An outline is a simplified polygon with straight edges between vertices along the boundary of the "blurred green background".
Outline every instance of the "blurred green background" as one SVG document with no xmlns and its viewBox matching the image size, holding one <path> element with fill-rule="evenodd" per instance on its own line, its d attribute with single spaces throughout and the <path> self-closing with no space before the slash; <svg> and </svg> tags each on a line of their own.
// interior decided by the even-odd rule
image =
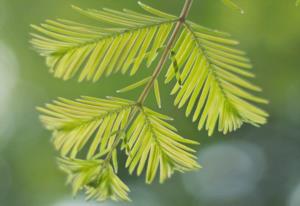
<svg viewBox="0 0 300 206">
<path fill-rule="evenodd" d="M 247 51 L 253 62 L 257 76 L 255 82 L 264 88 L 263 96 L 269 99 L 271 103 L 264 108 L 271 114 L 268 124 L 260 128 L 245 126 L 240 130 L 227 136 L 216 134 L 209 139 L 206 132 L 198 132 L 195 125 L 185 118 L 183 113 L 172 106 L 172 98 L 169 94 L 170 86 L 163 88 L 163 112 L 176 118 L 175 124 L 183 136 L 198 140 L 202 143 L 198 148 L 199 161 L 204 168 L 198 172 L 182 175 L 177 174 L 164 185 L 154 184 L 150 186 L 144 184 L 142 177 L 129 176 L 125 170 L 121 171 L 121 175 L 132 189 L 131 196 L 134 206 L 254 206 L 300 206 L 300 80 L 300 8 L 295 7 L 295 0 L 236 0 L 246 11 L 246 15 L 241 15 L 223 6 L 219 0 L 195 0 L 189 19 L 203 25 L 232 33 L 234 37 L 242 42 L 240 47 Z M 0 206 L 114 206 L 118 204 L 108 202 L 99 204 L 85 203 L 81 197 L 73 199 L 69 188 L 65 186 L 65 176 L 57 168 L 55 161 L 55 152 L 50 142 L 50 134 L 41 127 L 35 108 L 59 96 L 74 98 L 83 95 L 102 97 L 115 94 L 116 90 L 150 73 L 150 69 L 145 69 L 136 76 L 131 78 L 118 75 L 103 79 L 95 84 L 89 83 L 77 84 L 75 80 L 64 82 L 53 78 L 48 72 L 44 62 L 31 48 L 28 42 L 30 38 L 30 23 L 37 24 L 46 19 L 62 17 L 74 20 L 87 20 L 70 9 L 71 4 L 87 8 L 109 7 L 119 9 L 124 7 L 141 11 L 134 0 L 53 0 L 49 1 L 33 0 L 0 0 Z M 143 2 L 171 13 L 179 14 L 184 0 L 144 0 Z M 134 99 L 140 91 L 125 94 L 123 97 Z M 153 94 L 148 100 L 147 105 L 154 107 Z"/>
</svg>

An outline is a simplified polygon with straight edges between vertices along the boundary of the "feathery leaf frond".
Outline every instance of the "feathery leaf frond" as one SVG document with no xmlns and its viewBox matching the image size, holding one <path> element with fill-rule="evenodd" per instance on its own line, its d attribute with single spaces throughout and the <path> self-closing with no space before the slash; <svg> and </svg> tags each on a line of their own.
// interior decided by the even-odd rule
<svg viewBox="0 0 300 206">
<path fill-rule="evenodd" d="M 87 199 L 95 199 L 98 201 L 103 201 L 109 199 L 117 201 L 123 200 L 124 201 L 130 201 L 128 195 L 129 189 L 119 178 L 115 173 L 111 165 L 106 165 L 104 161 L 100 159 L 83 160 L 79 159 L 63 158 L 59 158 L 59 165 L 62 170 L 68 174 L 68 183 L 72 185 L 74 195 L 84 188 L 87 195 Z"/>
<path fill-rule="evenodd" d="M 62 156 L 70 155 L 71 157 L 75 158 L 80 151 L 88 144 L 90 139 L 92 139 L 88 150 L 87 158 L 90 158 L 100 151 L 101 153 L 105 153 L 111 146 L 113 144 L 118 132 L 123 129 L 128 119 L 129 114 L 134 106 L 133 102 L 115 98 L 105 99 L 99 99 L 91 97 L 83 97 L 74 101 L 61 98 L 51 104 L 47 104 L 45 108 L 37 108 L 42 114 L 40 118 L 47 129 L 53 131 L 53 142 L 57 150 L 60 150 Z"/>
<path fill-rule="evenodd" d="M 77 7 L 72 7 L 78 12 L 103 24 L 104 23 L 115 26 L 114 27 L 98 26 L 92 26 L 61 19 L 55 21 L 49 20 L 39 26 L 31 25 L 38 32 L 32 34 L 33 38 L 31 41 L 34 47 L 41 55 L 46 57 L 47 63 L 55 77 L 67 80 L 79 73 L 79 81 L 88 80 L 96 81 L 105 74 L 107 76 L 115 72 L 121 71 L 125 73 L 130 70 L 131 75 L 136 73 L 144 59 L 147 59 L 147 65 L 150 66 L 157 56 L 158 51 L 163 47 L 169 34 L 177 20 L 176 16 L 169 16 L 150 7 L 140 3 L 141 7 L 145 10 L 152 13 L 154 15 L 146 15 L 128 10 L 120 11 L 105 9 L 99 11 L 94 9 L 84 10 Z"/>
<path fill-rule="evenodd" d="M 189 148 L 186 144 L 198 144 L 197 142 L 183 138 L 176 133 L 176 129 L 167 122 L 173 119 L 127 100 L 116 98 L 104 99 L 100 99 L 89 97 L 83 97 L 74 101 L 61 98 L 51 104 L 47 104 L 45 108 L 37 108 L 42 114 L 41 119 L 47 129 L 53 131 L 54 144 L 58 151 L 60 150 L 63 157 L 60 161 L 61 168 L 70 173 L 71 182 L 73 182 L 73 192 L 77 193 L 82 187 L 95 179 L 93 176 L 102 175 L 101 165 L 103 160 L 96 160 L 105 156 L 113 155 L 107 159 L 112 162 L 114 171 L 117 172 L 118 167 L 116 142 L 118 142 L 117 137 L 123 140 L 122 149 L 126 148 L 126 153 L 128 157 L 126 164 L 131 174 L 136 169 L 139 176 L 146 166 L 146 182 L 151 183 L 154 179 L 159 169 L 160 173 L 160 182 L 163 182 L 172 175 L 174 171 L 178 171 L 182 172 L 189 171 L 199 168 L 193 149 Z M 77 155 L 84 147 L 89 142 L 91 142 L 88 147 L 87 154 L 87 160 L 77 160 Z M 101 187 L 94 188 L 90 187 L 88 191 L 89 197 L 94 197 L 101 194 Z M 135 107 L 137 114 L 129 128 L 125 125 L 129 120 L 129 116 Z M 111 174 L 110 169 L 105 168 Z M 78 174 L 74 174 L 77 170 Z"/>
<path fill-rule="evenodd" d="M 105 200 L 109 198 L 113 200 L 129 200 L 128 195 L 129 189 L 118 177 L 118 150 L 125 150 L 127 156 L 126 165 L 131 175 L 135 170 L 138 176 L 145 172 L 146 182 L 151 184 L 158 175 L 161 183 L 171 176 L 175 171 L 184 172 L 200 168 L 193 150 L 188 146 L 199 143 L 184 138 L 177 134 L 177 129 L 167 122 L 173 119 L 143 106 L 147 97 L 153 89 L 158 107 L 161 108 L 161 98 L 158 78 L 169 56 L 171 63 L 167 71 L 165 83 L 177 80 L 171 94 L 176 95 L 175 105 L 181 108 L 186 105 L 186 116 L 192 115 L 193 121 L 198 121 L 198 129 L 206 129 L 211 136 L 216 128 L 225 134 L 241 127 L 244 122 L 257 126 L 266 123 L 268 114 L 253 103 L 268 103 L 265 99 L 255 96 L 251 92 L 261 92 L 260 88 L 245 79 L 255 77 L 249 70 L 253 67 L 244 52 L 233 48 L 238 42 L 231 39 L 229 34 L 201 26 L 186 19 L 193 0 L 186 0 L 180 18 L 158 10 L 139 2 L 140 7 L 150 14 L 144 14 L 125 9 L 121 11 L 106 9 L 101 10 L 73 8 L 81 14 L 97 21 L 101 25 L 95 26 L 87 25 L 67 20 L 59 19 L 55 21 L 49 20 L 39 26 L 32 26 L 36 31 L 31 42 L 40 54 L 45 57 L 51 72 L 57 77 L 66 80 L 78 75 L 79 81 L 88 80 L 97 81 L 100 77 L 117 72 L 136 74 L 144 60 L 148 68 L 163 49 L 160 60 L 151 76 L 126 87 L 116 92 L 127 92 L 145 85 L 144 89 L 136 102 L 110 97 L 103 99 L 88 97 L 72 100 L 61 98 L 37 110 L 43 114 L 39 117 L 47 129 L 52 131 L 54 147 L 60 152 L 59 167 L 68 174 L 68 181 L 72 186 L 74 194 L 84 189 L 88 199 Z M 243 10 L 230 0 L 222 0 L 226 5 L 236 10 Z"/>
<path fill-rule="evenodd" d="M 181 74 L 180 78 L 183 84 L 182 86 L 177 83 L 173 89 L 172 94 L 177 94 L 175 104 L 180 108 L 187 104 L 186 115 L 189 116 L 194 110 L 193 121 L 199 120 L 198 129 L 205 127 L 211 136 L 217 124 L 219 130 L 225 134 L 240 128 L 244 122 L 257 126 L 266 122 L 267 113 L 248 102 L 263 103 L 267 103 L 267 101 L 251 94 L 246 90 L 255 91 L 261 91 L 261 89 L 244 79 L 244 77 L 255 77 L 249 70 L 252 67 L 248 58 L 246 58 L 244 52 L 230 47 L 239 43 L 228 38 L 228 34 L 212 30 L 204 29 L 200 26 L 188 21 L 185 26 L 173 50 L 176 54 L 175 57 L 178 65 L 181 69 Z M 173 62 L 170 66 L 166 75 L 166 84 L 176 77 L 175 71 Z"/>
<path fill-rule="evenodd" d="M 126 167 L 128 167 L 131 174 L 135 170 L 137 171 L 137 175 L 141 175 L 145 167 L 146 169 L 146 182 L 151 184 L 159 170 L 160 175 L 159 182 L 163 182 L 172 175 L 174 171 L 178 171 L 182 172 L 194 170 L 200 167 L 197 162 L 196 158 L 193 154 L 195 151 L 183 144 L 199 144 L 191 140 L 185 139 L 177 134 L 176 133 L 176 128 L 164 121 L 170 120 L 170 118 L 155 112 L 147 108 L 140 108 L 140 112 L 127 133 L 128 136 L 129 156 L 126 162 Z"/>
</svg>

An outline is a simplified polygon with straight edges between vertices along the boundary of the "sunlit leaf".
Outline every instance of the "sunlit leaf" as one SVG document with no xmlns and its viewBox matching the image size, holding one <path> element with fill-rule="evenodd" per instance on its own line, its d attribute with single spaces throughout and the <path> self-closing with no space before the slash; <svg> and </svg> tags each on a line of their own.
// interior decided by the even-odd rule
<svg viewBox="0 0 300 206">
<path fill-rule="evenodd" d="M 135 171 L 140 176 L 144 171 L 147 183 L 152 183 L 157 176 L 161 184 L 176 171 L 185 172 L 200 168 L 194 150 L 188 146 L 199 144 L 192 140 L 186 139 L 177 134 L 177 129 L 167 122 L 173 119 L 147 108 L 141 99 L 145 100 L 149 93 L 153 89 L 158 107 L 161 108 L 161 99 L 160 86 L 157 78 L 169 56 L 170 63 L 166 76 L 166 84 L 175 79 L 175 85 L 170 94 L 176 95 L 175 104 L 180 108 L 186 105 L 186 116 L 192 115 L 193 121 L 198 121 L 198 129 L 206 129 L 211 136 L 216 129 L 225 134 L 236 130 L 246 123 L 258 126 L 266 123 L 268 114 L 254 104 L 260 103 L 264 104 L 268 101 L 251 93 L 260 92 L 261 88 L 247 80 L 255 76 L 250 70 L 252 66 L 244 51 L 233 48 L 238 42 L 230 38 L 229 34 L 201 26 L 185 19 L 163 12 L 139 2 L 140 7 L 149 14 L 144 14 L 125 9 L 120 11 L 110 9 L 96 10 L 92 9 L 84 10 L 73 6 L 76 11 L 96 21 L 97 25 L 90 25 L 59 19 L 54 21 L 48 20 L 39 26 L 32 26 L 36 31 L 31 42 L 38 52 L 46 58 L 46 62 L 54 76 L 67 80 L 78 75 L 79 81 L 88 80 L 96 81 L 103 76 L 118 72 L 134 74 L 144 65 L 151 66 L 162 50 L 161 59 L 152 76 L 117 91 L 123 93 L 144 86 L 144 90 L 136 102 L 113 97 L 102 99 L 91 97 L 84 97 L 74 100 L 60 98 L 52 103 L 38 109 L 41 113 L 40 119 L 46 128 L 52 132 L 54 146 L 60 152 L 59 167 L 68 174 L 68 181 L 72 186 L 74 195 L 84 189 L 88 198 L 102 201 L 107 199 L 128 201 L 128 188 L 117 176 L 119 168 L 119 154 L 123 152 L 127 155 L 126 166 L 131 174 Z M 243 13 L 242 9 L 230 0 L 222 0 L 229 7 Z"/>
<path fill-rule="evenodd" d="M 111 165 L 106 165 L 104 160 L 99 159 L 89 160 L 76 159 L 66 158 L 59 158 L 59 164 L 60 168 L 68 174 L 68 183 L 72 185 L 73 190 L 74 194 L 81 190 L 85 190 L 87 195 L 87 199 L 94 199 L 98 201 L 103 201 L 109 199 L 117 201 L 121 200 L 126 201 L 130 201 L 128 195 L 129 189 L 119 178 L 115 173 Z"/>
<path fill-rule="evenodd" d="M 129 72 L 133 76 L 139 69 L 144 59 L 147 59 L 147 65 L 150 66 L 157 56 L 157 54 L 164 45 L 168 36 L 177 20 L 175 16 L 167 16 L 162 12 L 140 3 L 141 8 L 152 13 L 154 15 L 147 15 L 128 10 L 118 11 L 110 9 L 96 10 L 92 9 L 84 10 L 77 7 L 73 6 L 75 10 L 84 15 L 97 21 L 101 25 L 88 25 L 62 19 L 52 20 L 48 20 L 39 26 L 32 25 L 36 33 L 32 33 L 33 38 L 31 42 L 34 47 L 42 56 L 46 57 L 47 64 L 55 77 L 67 80 L 77 75 L 80 81 L 87 80 L 97 81 L 104 75 L 108 76 L 113 73 L 121 71 L 123 73 Z M 104 27 L 103 23 L 113 25 L 110 27 Z"/>
<path fill-rule="evenodd" d="M 159 181 L 162 183 L 173 174 L 174 171 L 186 172 L 200 168 L 193 153 L 196 151 L 186 146 L 186 144 L 198 144 L 197 142 L 183 138 L 176 133 L 176 128 L 165 122 L 166 118 L 162 115 L 155 112 L 147 108 L 143 107 L 127 133 L 128 137 L 128 143 L 130 150 L 130 155 L 126 161 L 126 165 L 131 173 L 135 170 L 137 171 L 137 175 L 141 175 L 144 169 L 146 172 L 146 182 L 151 183 L 155 178 L 157 173 L 159 173 Z"/>
<path fill-rule="evenodd" d="M 177 95 L 175 99 L 175 104 L 180 108 L 187 104 L 186 116 L 193 114 L 193 121 L 198 121 L 198 130 L 205 128 L 211 136 L 216 128 L 225 134 L 241 127 L 243 123 L 249 123 L 253 125 L 258 126 L 266 123 L 267 113 L 249 102 L 260 103 L 267 104 L 267 100 L 255 96 L 248 91 L 258 92 L 262 90 L 244 78 L 255 76 L 250 70 L 252 66 L 248 58 L 246 57 L 244 52 L 230 47 L 238 44 L 238 42 L 229 38 L 227 34 L 218 32 L 204 28 L 191 22 L 186 22 L 182 33 L 173 49 L 178 67 L 182 67 L 180 79 L 182 80 L 182 85 L 179 84 L 176 76 L 176 69 L 173 62 L 171 64 L 166 75 L 166 84 L 175 78 L 177 82 L 171 93 Z"/>
<path fill-rule="evenodd" d="M 130 91 L 140 87 L 143 86 L 148 83 L 151 78 L 152 77 L 148 77 L 140 81 L 130 85 L 117 91 L 117 93 L 122 93 Z"/>
<path fill-rule="evenodd" d="M 56 149 L 60 151 L 62 156 L 70 155 L 74 159 L 80 151 L 86 146 L 88 146 L 87 158 L 90 158 L 99 152 L 101 153 L 105 152 L 109 148 L 110 148 L 118 134 L 115 132 L 122 130 L 125 126 L 129 115 L 135 103 L 125 100 L 115 98 L 107 99 L 101 99 L 90 97 L 83 97 L 74 101 L 61 98 L 51 104 L 47 104 L 45 108 L 37 108 L 43 114 L 39 117 L 47 129 L 53 131 L 53 142 Z"/>
</svg>

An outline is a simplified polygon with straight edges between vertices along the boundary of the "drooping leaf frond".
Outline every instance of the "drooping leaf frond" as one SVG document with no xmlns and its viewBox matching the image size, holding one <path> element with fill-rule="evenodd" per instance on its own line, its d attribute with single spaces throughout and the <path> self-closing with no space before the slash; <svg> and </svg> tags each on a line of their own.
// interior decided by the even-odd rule
<svg viewBox="0 0 300 206">
<path fill-rule="evenodd" d="M 159 170 L 160 175 L 159 182 L 163 182 L 172 175 L 174 171 L 178 171 L 182 172 L 194 170 L 200 167 L 195 159 L 197 158 L 192 154 L 195 151 L 183 144 L 197 144 L 197 142 L 183 138 L 176 133 L 176 129 L 165 121 L 170 120 L 170 118 L 143 107 L 144 108 L 140 108 L 140 112 L 127 133 L 128 137 L 129 155 L 126 164 L 131 174 L 135 170 L 137 171 L 137 175 L 141 175 L 145 167 L 146 169 L 146 182 L 151 184 Z"/>
<path fill-rule="evenodd" d="M 72 185 L 74 194 L 85 187 L 89 198 L 101 200 L 105 199 L 109 197 L 113 199 L 126 199 L 128 188 L 120 182 L 115 174 L 118 168 L 117 151 L 116 142 L 123 141 L 121 149 L 126 149 L 126 153 L 128 157 L 126 164 L 131 174 L 136 169 L 139 176 L 146 167 L 146 182 L 151 184 L 159 170 L 160 176 L 160 182 L 163 182 L 172 175 L 174 171 L 178 171 L 182 172 L 194 170 L 200 167 L 196 160 L 195 151 L 187 146 L 187 144 L 198 144 L 197 142 L 183 138 L 176 133 L 176 128 L 167 123 L 171 118 L 148 109 L 130 101 L 118 98 L 100 99 L 89 97 L 83 97 L 74 101 L 60 98 L 59 100 L 47 105 L 46 108 L 38 108 L 42 112 L 41 119 L 47 129 L 53 131 L 54 144 L 57 149 L 61 151 L 63 157 L 59 162 L 61 168 L 69 174 L 69 181 Z M 78 159 L 77 155 L 88 143 L 87 160 L 82 160 Z M 111 184 L 117 184 L 123 189 L 119 197 L 112 191 L 108 189 Z M 136 112 L 135 119 L 128 125 L 129 117 L 134 108 Z M 111 162 L 113 166 L 104 166 Z M 98 159 L 105 157 L 106 161 Z M 112 178 L 111 181 L 106 178 Z M 110 186 L 114 188 L 118 186 Z"/>
<path fill-rule="evenodd" d="M 245 57 L 245 53 L 239 50 L 229 47 L 239 43 L 227 38 L 228 34 L 210 30 L 204 29 L 200 26 L 188 21 L 186 22 L 183 30 L 173 50 L 176 54 L 177 63 L 181 70 L 181 74 L 180 78 L 183 82 L 182 86 L 177 82 L 171 93 L 176 95 L 175 104 L 180 108 L 187 104 L 186 115 L 189 116 L 193 111 L 193 121 L 198 121 L 198 129 L 206 128 L 211 136 L 217 124 L 218 130 L 225 134 L 240 128 L 243 123 L 249 123 L 256 126 L 266 123 L 267 113 L 248 102 L 263 103 L 267 103 L 267 101 L 251 94 L 246 90 L 255 91 L 261 91 L 261 89 L 244 79 L 244 77 L 255 77 L 249 70 L 252 67 L 248 58 Z M 172 62 L 166 75 L 166 83 L 170 82 L 176 75 L 174 71 L 174 65 Z"/>
<path fill-rule="evenodd" d="M 79 159 L 63 158 L 59 158 L 59 164 L 60 168 L 68 174 L 68 183 L 72 185 L 74 195 L 79 191 L 84 189 L 87 195 L 87 199 L 94 199 L 98 201 L 103 201 L 109 199 L 117 201 L 122 200 L 128 201 L 130 200 L 128 196 L 129 189 L 119 178 L 115 173 L 111 165 L 106 165 L 104 160 L 99 159 L 83 160 Z"/>
<path fill-rule="evenodd" d="M 78 23 L 71 21 L 59 19 L 55 21 L 49 20 L 39 26 L 32 26 L 37 32 L 32 34 L 33 38 L 31 42 L 36 50 L 42 55 L 46 57 L 47 63 L 55 77 L 62 78 L 66 80 L 79 73 L 79 81 L 90 80 L 96 81 L 105 74 L 107 76 L 115 72 L 121 71 L 124 73 L 130 70 L 131 75 L 135 74 L 138 70 L 143 60 L 147 58 L 147 64 L 150 66 L 157 56 L 157 52 L 163 47 L 169 34 L 177 20 L 175 16 L 166 15 L 162 12 L 158 11 L 140 3 L 141 7 L 145 10 L 150 12 L 155 15 L 146 15 L 128 10 L 120 11 L 105 9 L 99 11 L 94 9 L 84 10 L 74 7 L 75 10 L 88 17 L 96 20 L 101 24 L 98 26 L 92 26 Z M 103 26 L 103 23 L 111 25 L 111 27 Z"/>
<path fill-rule="evenodd" d="M 107 99 L 99 99 L 91 97 L 83 97 L 74 101 L 61 98 L 51 104 L 47 104 L 45 108 L 37 108 L 42 114 L 40 118 L 47 129 L 53 131 L 53 142 L 57 150 L 60 150 L 62 156 L 69 155 L 74 158 L 89 142 L 89 147 L 87 155 L 89 159 L 97 153 L 105 153 L 110 148 L 118 134 L 116 132 L 121 131 L 124 127 L 128 119 L 129 114 L 134 106 L 133 102 L 115 98 Z"/>
</svg>

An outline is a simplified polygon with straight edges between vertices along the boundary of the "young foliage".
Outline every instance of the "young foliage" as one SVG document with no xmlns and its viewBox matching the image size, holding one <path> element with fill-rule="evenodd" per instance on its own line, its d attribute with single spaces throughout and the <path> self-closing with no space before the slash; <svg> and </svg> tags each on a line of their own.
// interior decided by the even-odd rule
<svg viewBox="0 0 300 206">
<path fill-rule="evenodd" d="M 87 195 L 87 199 L 95 199 L 99 201 L 105 200 L 109 198 L 116 201 L 123 200 L 129 201 L 128 195 L 129 189 L 118 177 L 115 173 L 111 165 L 107 165 L 103 160 L 99 159 L 84 160 L 67 158 L 61 158 L 58 160 L 60 168 L 68 174 L 68 183 L 72 185 L 74 195 L 80 190 L 84 189 Z"/>
<path fill-rule="evenodd" d="M 135 89 L 145 85 L 151 80 L 151 77 L 147 77 L 147 78 L 140 80 L 140 81 L 130 85 L 126 87 L 116 91 L 118 92 L 116 93 L 124 93 Z"/>
<path fill-rule="evenodd" d="M 87 155 L 88 159 L 101 152 L 107 152 L 111 147 L 114 142 L 117 135 L 115 132 L 124 129 L 130 112 L 135 104 L 133 102 L 115 98 L 111 98 L 107 100 L 90 97 L 83 97 L 74 101 L 62 98 L 57 101 L 54 101 L 53 104 L 47 104 L 45 108 L 37 108 L 43 114 L 39 117 L 49 131 L 53 131 L 53 143 L 56 149 L 59 150 L 62 156 L 68 156 L 75 158 L 85 145 L 89 143 L 89 149 Z"/>
<path fill-rule="evenodd" d="M 194 170 L 200 167 L 195 160 L 197 158 L 191 153 L 196 152 L 183 144 L 197 144 L 197 142 L 185 139 L 176 134 L 176 129 L 165 121 L 171 120 L 170 118 L 155 112 L 147 108 L 143 107 L 133 123 L 127 134 L 128 136 L 129 156 L 126 162 L 126 167 L 128 167 L 131 175 L 135 169 L 139 177 L 146 166 L 146 183 L 152 183 L 158 171 L 160 172 L 160 183 L 162 183 L 173 174 L 175 170 L 182 172 Z"/>
<path fill-rule="evenodd" d="M 170 15 L 139 2 L 140 7 L 149 14 L 140 13 L 125 9 L 121 11 L 105 9 L 99 11 L 94 9 L 84 10 L 73 7 L 78 12 L 97 21 L 97 25 L 90 25 L 59 19 L 55 21 L 49 20 L 39 26 L 31 26 L 36 30 L 31 41 L 38 52 L 46 58 L 46 62 L 54 76 L 66 80 L 77 75 L 80 81 L 87 80 L 97 81 L 101 76 L 118 72 L 134 74 L 140 69 L 143 62 L 149 67 L 159 57 L 158 63 L 152 75 L 117 91 L 120 93 L 127 92 L 140 87 L 145 87 L 138 99 L 133 101 L 111 97 L 104 99 L 88 97 L 72 100 L 61 98 L 37 110 L 41 112 L 41 120 L 47 129 L 52 131 L 55 148 L 60 152 L 59 164 L 61 169 L 67 172 L 74 193 L 85 189 L 87 197 L 101 201 L 109 198 L 113 200 L 129 200 L 128 196 L 129 188 L 118 178 L 118 152 L 124 149 L 127 156 L 126 165 L 131 175 L 135 170 L 138 176 L 145 172 L 146 182 L 151 184 L 158 175 L 161 184 L 176 171 L 182 172 L 191 171 L 199 168 L 194 152 L 189 146 L 198 142 L 186 139 L 177 134 L 177 130 L 167 122 L 172 119 L 146 107 L 144 102 L 152 89 L 159 109 L 162 100 L 158 78 L 167 61 L 171 60 L 165 78 L 165 84 L 175 80 L 175 85 L 170 94 L 176 95 L 175 104 L 180 108 L 186 106 L 186 116 L 192 115 L 193 121 L 198 121 L 198 129 L 205 128 L 211 136 L 216 128 L 225 134 L 241 127 L 243 123 L 259 126 L 266 123 L 268 114 L 253 103 L 268 103 L 265 99 L 256 96 L 251 92 L 261 92 L 260 88 L 249 82 L 247 78 L 253 78 L 254 74 L 250 71 L 252 65 L 243 51 L 233 48 L 238 42 L 231 39 L 229 34 L 203 27 L 186 19 L 193 1 L 186 0 L 180 16 Z M 233 2 L 223 0 L 227 5 L 235 9 L 239 8 Z"/>
<path fill-rule="evenodd" d="M 245 80 L 246 77 L 254 77 L 254 74 L 249 71 L 252 67 L 248 58 L 246 57 L 244 52 L 230 47 L 239 43 L 235 40 L 229 39 L 227 34 L 207 30 L 191 22 L 186 22 L 179 38 L 173 50 L 176 54 L 177 63 L 181 70 L 180 78 L 182 82 L 182 86 L 177 82 L 171 93 L 176 95 L 175 104 L 180 108 L 187 104 L 186 116 L 190 116 L 193 112 L 193 121 L 198 121 L 198 129 L 206 128 L 211 136 L 217 124 L 219 130 L 225 134 L 240 128 L 244 122 L 252 124 L 256 126 L 266 123 L 267 113 L 251 104 L 249 101 L 257 103 L 267 103 L 267 101 L 251 94 L 247 90 L 259 92 L 260 88 Z M 174 63 L 171 64 L 166 75 L 166 83 L 170 82 L 172 79 L 176 78 Z"/>
<path fill-rule="evenodd" d="M 129 71 L 132 76 L 138 71 L 143 60 L 147 58 L 147 65 L 150 66 L 157 56 L 157 52 L 163 47 L 168 36 L 176 22 L 177 18 L 172 16 L 158 16 L 154 14 L 151 16 L 135 12 L 129 10 L 119 11 L 108 9 L 104 9 L 100 11 L 91 9 L 85 10 L 72 6 L 76 11 L 99 22 L 101 24 L 96 26 L 87 25 L 63 19 L 49 20 L 39 26 L 31 25 L 38 32 L 32 34 L 33 38 L 31 42 L 35 48 L 41 55 L 46 57 L 47 64 L 50 68 L 50 72 L 56 77 L 67 80 L 79 73 L 79 81 L 88 80 L 97 81 L 100 77 L 104 75 L 108 76 L 113 73 L 121 71 L 123 73 Z M 110 27 L 100 26 L 107 23 L 115 27 Z M 143 9 L 148 10 L 148 7 L 140 4 Z"/>
<path fill-rule="evenodd" d="M 174 171 L 190 171 L 199 168 L 196 158 L 193 154 L 195 151 L 184 145 L 187 144 L 197 144 L 197 142 L 185 139 L 176 134 L 176 129 L 164 121 L 169 121 L 173 119 L 144 107 L 142 107 L 131 101 L 117 98 L 109 97 L 109 99 L 99 99 L 91 97 L 83 97 L 74 101 L 61 98 L 51 104 L 47 104 L 45 108 L 38 108 L 39 111 L 43 113 L 40 117 L 46 128 L 53 132 L 53 141 L 56 149 L 60 151 L 62 157 L 59 161 L 60 167 L 69 174 L 69 181 L 72 185 L 74 194 L 85 187 L 89 198 L 93 198 L 99 200 L 103 200 L 107 198 L 128 200 L 127 195 L 128 189 L 118 178 L 115 173 L 118 173 L 117 150 L 116 142 L 123 141 L 123 145 L 120 149 L 126 148 L 126 153 L 128 157 L 126 164 L 131 174 L 136 169 L 139 176 L 146 166 L 146 182 L 150 183 L 155 179 L 158 167 L 160 171 L 160 182 L 164 181 L 172 175 Z M 128 128 L 129 115 L 134 109 L 138 114 L 131 125 Z M 86 159 L 75 159 L 81 156 L 82 149 L 85 149 Z M 97 183 L 95 187 L 90 186 L 96 182 Z"/>
</svg>

